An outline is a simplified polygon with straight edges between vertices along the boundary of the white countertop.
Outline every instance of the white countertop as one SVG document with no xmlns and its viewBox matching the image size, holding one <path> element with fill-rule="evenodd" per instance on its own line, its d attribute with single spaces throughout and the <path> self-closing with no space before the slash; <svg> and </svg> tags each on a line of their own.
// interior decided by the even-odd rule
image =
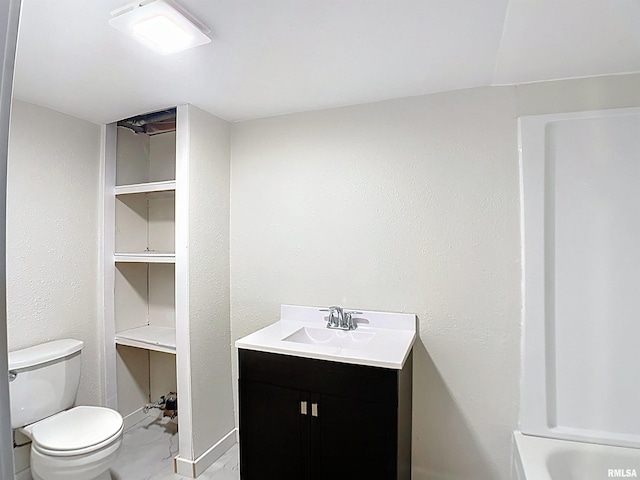
<svg viewBox="0 0 640 480">
<path fill-rule="evenodd" d="M 353 316 L 358 325 L 355 333 L 372 333 L 376 334 L 365 345 L 354 348 L 293 342 L 284 340 L 302 328 L 322 329 L 326 327 L 328 313 L 319 311 L 321 307 L 310 307 L 283 305 L 281 309 L 281 320 L 236 341 L 236 348 L 354 364 L 396 369 L 401 369 L 410 352 L 416 337 L 416 316 L 412 314 L 379 312 L 358 310 L 363 313 Z"/>
</svg>

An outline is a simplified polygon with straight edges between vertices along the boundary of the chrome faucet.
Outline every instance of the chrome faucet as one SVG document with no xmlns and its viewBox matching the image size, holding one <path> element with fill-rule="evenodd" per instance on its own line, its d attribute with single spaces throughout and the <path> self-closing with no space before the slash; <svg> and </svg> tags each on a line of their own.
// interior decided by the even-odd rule
<svg viewBox="0 0 640 480">
<path fill-rule="evenodd" d="M 354 330 L 357 328 L 357 324 L 354 320 L 352 315 L 361 315 L 363 312 L 351 311 L 344 311 L 340 306 L 332 306 L 327 309 L 320 309 L 320 311 L 329 312 L 327 328 L 346 330 Z"/>
<path fill-rule="evenodd" d="M 327 326 L 327 328 L 341 328 L 344 323 L 344 312 L 342 308 L 338 306 L 332 306 L 328 308 L 329 316 Z"/>
</svg>

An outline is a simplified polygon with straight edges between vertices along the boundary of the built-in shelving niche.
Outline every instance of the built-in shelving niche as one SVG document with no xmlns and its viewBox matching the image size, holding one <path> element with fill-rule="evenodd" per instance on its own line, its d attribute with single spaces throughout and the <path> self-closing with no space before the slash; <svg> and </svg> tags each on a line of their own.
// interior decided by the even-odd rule
<svg viewBox="0 0 640 480">
<path fill-rule="evenodd" d="M 143 405 L 170 391 L 178 391 L 179 451 L 174 463 L 177 474 L 186 477 L 196 476 L 229 448 L 235 440 L 231 362 L 231 344 L 228 331 L 229 311 L 228 279 L 230 143 L 229 124 L 192 105 L 181 105 L 175 109 L 140 116 L 104 126 L 103 238 L 104 358 L 105 405 L 118 409 L 125 417 L 125 425 L 132 426 L 143 418 Z"/>
<path fill-rule="evenodd" d="M 124 415 L 132 414 L 142 406 L 169 392 L 177 390 L 175 355 L 176 351 L 175 266 L 175 190 L 176 140 L 175 110 L 118 122 L 114 197 L 115 235 L 114 262 L 114 307 L 118 409 Z M 163 125 L 173 123 L 173 128 L 147 129 L 146 121 L 152 122 L 159 117 Z"/>
</svg>

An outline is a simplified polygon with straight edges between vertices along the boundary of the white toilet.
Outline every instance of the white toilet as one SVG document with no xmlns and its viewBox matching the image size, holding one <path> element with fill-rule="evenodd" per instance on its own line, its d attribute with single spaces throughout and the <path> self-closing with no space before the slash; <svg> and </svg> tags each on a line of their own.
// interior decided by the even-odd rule
<svg viewBox="0 0 640 480">
<path fill-rule="evenodd" d="M 75 401 L 80 379 L 82 340 L 64 339 L 38 345 L 9 353 L 9 367 L 12 429 L 18 429 L 31 439 L 31 473 L 34 480 L 111 480 L 109 468 L 113 462 L 121 445 L 123 428 L 123 420 L 119 412 L 101 407 L 79 406 L 71 408 Z"/>
</svg>

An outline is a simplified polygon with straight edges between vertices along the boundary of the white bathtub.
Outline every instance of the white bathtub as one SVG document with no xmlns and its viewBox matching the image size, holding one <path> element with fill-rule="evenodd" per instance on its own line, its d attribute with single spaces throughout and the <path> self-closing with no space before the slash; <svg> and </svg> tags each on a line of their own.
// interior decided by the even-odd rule
<svg viewBox="0 0 640 480">
<path fill-rule="evenodd" d="M 514 478 L 518 480 L 604 480 L 612 478 L 640 478 L 640 449 L 609 446 L 525 435 L 519 432 L 514 432 L 515 445 L 514 458 Z"/>
</svg>

